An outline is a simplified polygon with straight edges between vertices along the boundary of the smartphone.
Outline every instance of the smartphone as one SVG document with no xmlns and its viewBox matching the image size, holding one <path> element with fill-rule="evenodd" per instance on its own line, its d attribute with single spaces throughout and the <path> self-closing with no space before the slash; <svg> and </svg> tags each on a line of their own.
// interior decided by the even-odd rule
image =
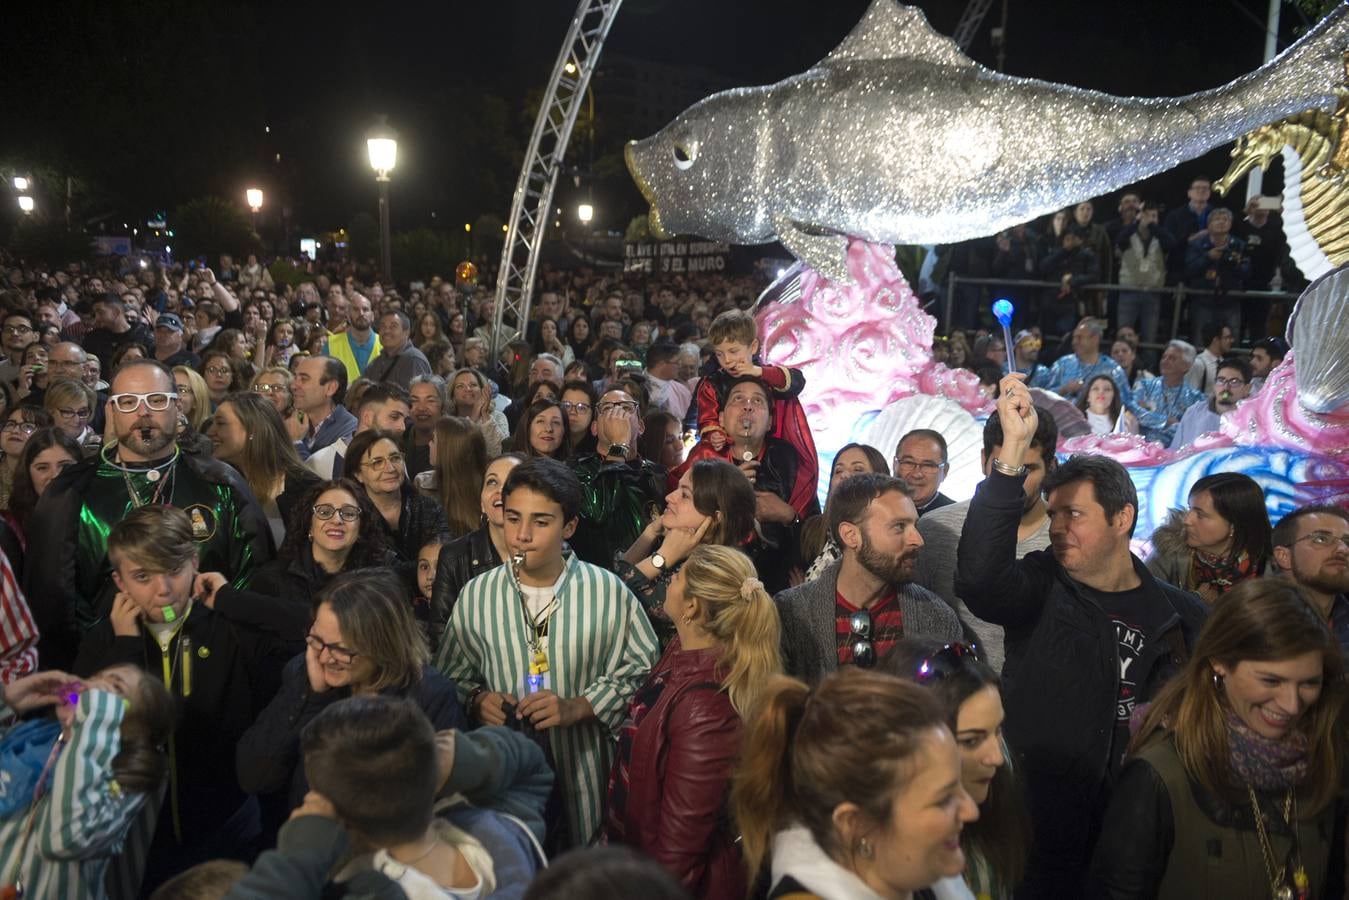
<svg viewBox="0 0 1349 900">
<path fill-rule="evenodd" d="M 1260 196 L 1257 202 L 1257 208 L 1272 211 L 1280 211 L 1282 206 L 1282 201 L 1281 197 L 1275 196 Z"/>
</svg>

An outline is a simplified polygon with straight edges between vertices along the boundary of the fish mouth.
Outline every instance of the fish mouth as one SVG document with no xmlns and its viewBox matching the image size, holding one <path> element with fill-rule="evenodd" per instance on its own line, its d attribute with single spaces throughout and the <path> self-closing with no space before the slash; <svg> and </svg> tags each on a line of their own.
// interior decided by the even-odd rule
<svg viewBox="0 0 1349 900">
<path fill-rule="evenodd" d="M 635 154 L 635 149 L 640 142 L 633 140 L 624 146 L 624 157 L 626 166 L 643 197 L 650 206 L 648 217 L 648 229 L 653 237 L 664 240 L 672 236 L 666 231 L 661 222 L 660 212 L 656 200 L 654 191 L 639 169 Z"/>
</svg>

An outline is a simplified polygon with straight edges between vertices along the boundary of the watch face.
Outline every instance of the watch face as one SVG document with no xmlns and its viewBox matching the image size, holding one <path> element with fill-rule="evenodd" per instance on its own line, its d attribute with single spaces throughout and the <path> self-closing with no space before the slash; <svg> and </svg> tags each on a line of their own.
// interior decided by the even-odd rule
<svg viewBox="0 0 1349 900">
<path fill-rule="evenodd" d="M 665 560 L 661 554 L 657 553 L 652 555 L 652 563 L 655 568 L 659 570 L 664 568 L 665 564 Z"/>
</svg>

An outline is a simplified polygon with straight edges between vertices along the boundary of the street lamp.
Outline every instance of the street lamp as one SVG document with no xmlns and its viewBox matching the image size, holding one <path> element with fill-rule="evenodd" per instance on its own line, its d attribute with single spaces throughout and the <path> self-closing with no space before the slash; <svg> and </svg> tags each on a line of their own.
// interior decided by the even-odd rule
<svg viewBox="0 0 1349 900">
<path fill-rule="evenodd" d="M 381 235 L 382 276 L 386 283 L 392 283 L 391 270 L 390 209 L 389 194 L 389 174 L 396 165 L 397 151 L 396 133 L 390 129 L 381 115 L 380 120 L 367 134 L 367 146 L 370 164 L 375 172 L 380 191 L 379 204 Z"/>
<path fill-rule="evenodd" d="M 262 190 L 257 188 L 248 188 L 246 191 L 246 201 L 252 213 L 252 219 L 253 229 L 256 233 L 257 227 L 257 215 L 263 205 L 264 196 Z"/>
<path fill-rule="evenodd" d="M 578 206 L 577 213 L 579 221 L 584 224 L 588 224 L 592 221 L 594 213 L 593 206 L 589 203 L 583 203 Z"/>
<path fill-rule="evenodd" d="M 15 176 L 13 179 L 13 184 L 15 189 L 20 192 L 27 191 L 30 183 L 28 178 L 20 176 Z"/>
<path fill-rule="evenodd" d="M 34 201 L 33 197 L 26 195 L 22 195 L 18 197 L 18 204 L 23 213 L 31 215 L 34 210 Z"/>
</svg>

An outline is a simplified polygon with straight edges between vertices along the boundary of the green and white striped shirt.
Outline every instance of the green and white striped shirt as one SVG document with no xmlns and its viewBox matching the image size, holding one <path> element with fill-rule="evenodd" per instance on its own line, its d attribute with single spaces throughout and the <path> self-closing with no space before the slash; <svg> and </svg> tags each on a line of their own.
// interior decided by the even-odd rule
<svg viewBox="0 0 1349 900">
<path fill-rule="evenodd" d="M 0 822 L 0 880 L 11 885 L 16 878 L 22 882 L 25 897 L 49 900 L 90 900 L 106 896 L 104 882 L 110 860 L 121 853 L 126 833 L 144 805 L 145 795 L 124 793 L 114 780 L 110 763 L 120 750 L 120 727 L 126 707 L 122 698 L 108 691 L 92 690 L 80 695 L 68 745 L 62 749 L 49 778 L 48 793 L 39 803 L 31 835 L 24 848 L 24 831 L 30 812 L 27 804 Z"/>
<path fill-rule="evenodd" d="M 569 556 L 558 584 L 558 606 L 549 623 L 546 645 L 549 667 L 549 688 L 561 698 L 584 696 L 595 710 L 595 720 L 549 731 L 550 744 L 566 810 L 568 829 L 576 844 L 591 843 L 598 832 L 617 733 L 630 700 L 659 656 L 658 640 L 638 599 L 615 574 Z M 515 580 L 508 565 L 502 565 L 469 581 L 459 596 L 435 660 L 436 667 L 455 681 L 463 698 L 479 687 L 522 697 L 529 666 L 529 630 Z"/>
</svg>

